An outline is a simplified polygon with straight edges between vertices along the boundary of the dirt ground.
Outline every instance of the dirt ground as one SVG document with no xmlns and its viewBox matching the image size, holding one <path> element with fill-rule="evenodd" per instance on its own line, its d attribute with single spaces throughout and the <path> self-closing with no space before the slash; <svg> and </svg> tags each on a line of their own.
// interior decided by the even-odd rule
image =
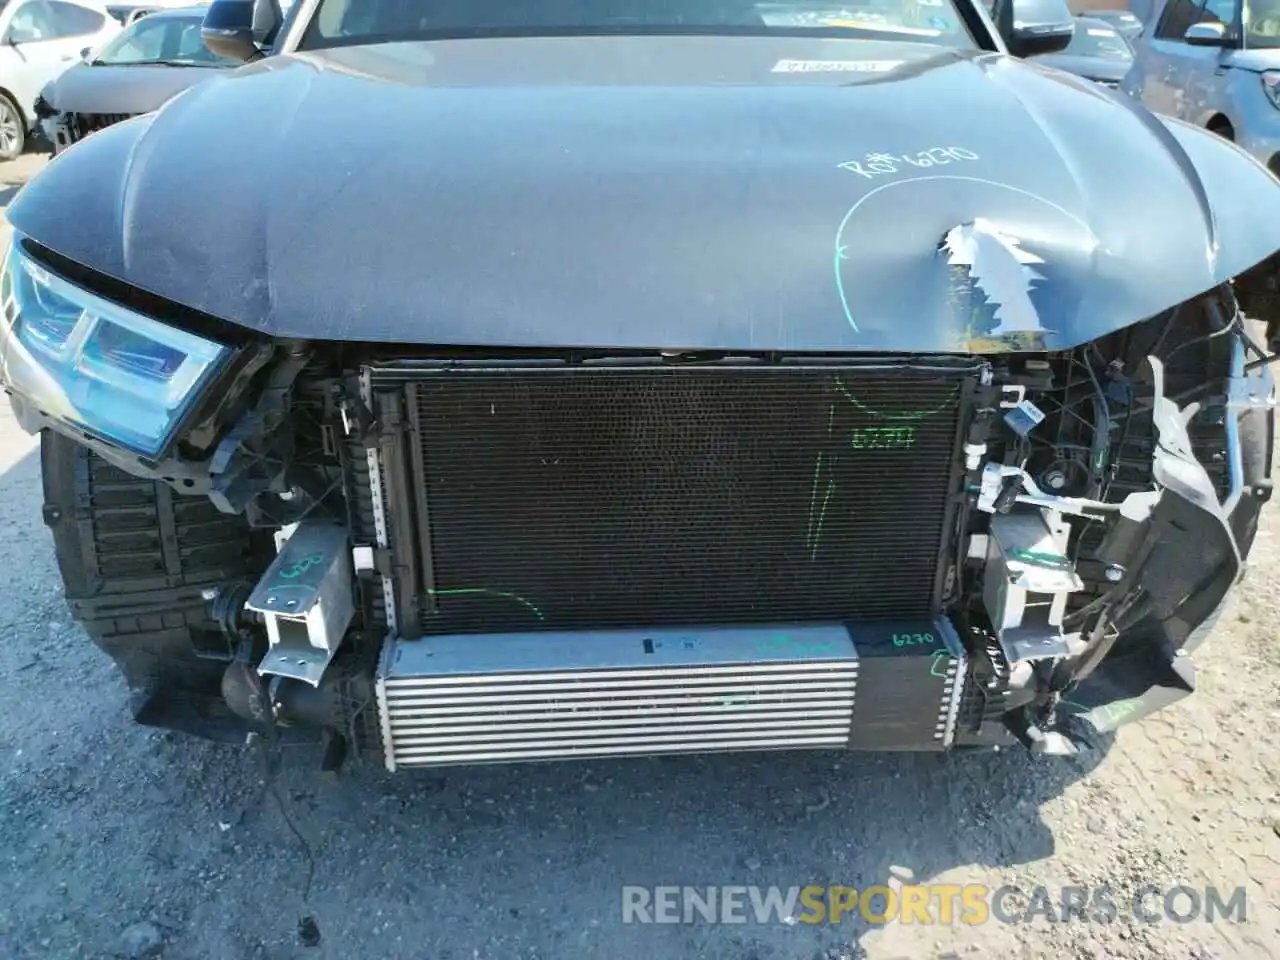
<svg viewBox="0 0 1280 960">
<path fill-rule="evenodd" d="M 19 431 L 4 404 L 0 411 L 0 890 L 0 958 L 132 957 L 471 960 L 604 960 L 851 960 L 855 958 L 1280 958 L 1280 616 L 1276 510 L 1270 512 L 1253 554 L 1253 569 L 1217 635 L 1201 650 L 1198 694 L 1074 760 L 1037 759 L 1019 751 L 944 756 L 782 755 L 643 760 L 387 775 L 370 766 L 330 783 L 318 777 L 310 751 L 288 755 L 277 785 L 297 838 L 271 798 L 264 802 L 257 754 L 146 730 L 128 720 L 123 683 L 63 610 L 48 536 L 40 520 L 41 490 L 36 442 Z M 1123 896 L 1146 884 L 1247 889 L 1247 921 L 1054 923 L 868 927 L 862 920 L 834 924 L 624 926 L 620 893 L 623 884 L 779 885 L 884 883 L 890 875 L 937 882 L 1060 886 L 1106 884 Z M 0 169 L 0 203 L 43 158 L 29 157 Z M 300 914 L 315 916 L 321 942 L 304 947 L 296 929 Z"/>
</svg>

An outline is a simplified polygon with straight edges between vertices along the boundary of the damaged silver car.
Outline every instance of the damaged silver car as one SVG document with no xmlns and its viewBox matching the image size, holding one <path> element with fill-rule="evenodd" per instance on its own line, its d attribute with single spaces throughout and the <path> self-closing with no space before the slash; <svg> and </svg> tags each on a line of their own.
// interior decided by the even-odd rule
<svg viewBox="0 0 1280 960">
<path fill-rule="evenodd" d="M 943 750 L 1017 743 L 1058 755 L 1189 694 L 1215 613 L 1241 576 L 1272 481 L 1272 352 L 1279 333 L 1280 185 L 1240 148 L 1187 124 L 1159 119 L 1124 95 L 1021 59 L 1063 49 L 1074 30 L 1065 6 L 1040 0 L 1001 0 L 993 18 L 975 0 L 681 0 L 302 0 L 282 19 L 272 0 L 214 0 L 203 25 L 207 44 L 250 65 L 200 84 L 152 114 L 112 125 L 65 154 L 27 185 L 9 209 L 15 233 L 1 279 L 0 370 L 22 424 L 43 433 L 45 507 L 71 609 L 129 680 L 139 721 L 235 740 L 250 732 L 322 740 L 328 768 L 357 753 L 391 767 L 742 750 Z"/>
<path fill-rule="evenodd" d="M 201 30 L 206 6 L 191 6 L 159 11 L 134 19 L 128 27 L 103 48 L 66 71 L 43 90 L 45 124 L 56 154 L 92 133 L 128 118 L 153 111 L 170 98 L 211 76 L 214 69 L 235 67 L 238 62 L 216 55 L 203 44 Z"/>
</svg>

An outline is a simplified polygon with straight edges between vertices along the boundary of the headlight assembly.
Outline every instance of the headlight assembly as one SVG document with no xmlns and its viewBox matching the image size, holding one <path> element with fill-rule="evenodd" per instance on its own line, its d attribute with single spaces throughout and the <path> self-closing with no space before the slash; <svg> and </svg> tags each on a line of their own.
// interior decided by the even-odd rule
<svg viewBox="0 0 1280 960">
<path fill-rule="evenodd" d="M 0 335 L 0 374 L 7 385 L 47 415 L 148 457 L 161 454 L 202 390 L 231 354 L 228 347 L 187 333 L 114 304 L 57 277 L 24 254 L 16 237 L 9 249 L 0 278 L 0 303 L 3 313 Z"/>
<path fill-rule="evenodd" d="M 1269 71 L 1261 74 L 1261 78 L 1265 95 L 1275 107 L 1280 108 L 1280 71 Z"/>
</svg>

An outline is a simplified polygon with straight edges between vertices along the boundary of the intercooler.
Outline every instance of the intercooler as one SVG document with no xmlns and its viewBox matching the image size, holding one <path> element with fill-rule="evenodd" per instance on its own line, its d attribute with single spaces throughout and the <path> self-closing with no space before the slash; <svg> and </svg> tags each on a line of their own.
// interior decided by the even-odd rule
<svg viewBox="0 0 1280 960">
<path fill-rule="evenodd" d="M 944 620 L 871 624 L 677 630 L 511 634 L 477 638 L 463 635 L 387 643 L 379 670 L 378 704 L 387 768 L 615 756 L 829 748 L 940 749 L 952 743 L 967 661 L 955 633 Z"/>
<path fill-rule="evenodd" d="M 380 669 L 379 705 L 390 766 L 589 755 L 820 746 L 935 748 L 948 743 L 963 669 L 963 650 L 940 613 L 944 576 L 955 555 L 955 515 L 963 481 L 962 443 L 976 366 L 738 365 L 413 365 L 408 362 L 371 373 L 371 397 L 381 416 L 404 416 L 393 447 L 383 446 L 380 472 L 401 617 Z M 815 630 L 826 639 L 772 650 L 762 636 L 794 636 Z M 839 646 L 839 654 L 809 656 L 824 644 Z M 674 663 L 670 652 L 682 641 L 691 645 Z"/>
</svg>

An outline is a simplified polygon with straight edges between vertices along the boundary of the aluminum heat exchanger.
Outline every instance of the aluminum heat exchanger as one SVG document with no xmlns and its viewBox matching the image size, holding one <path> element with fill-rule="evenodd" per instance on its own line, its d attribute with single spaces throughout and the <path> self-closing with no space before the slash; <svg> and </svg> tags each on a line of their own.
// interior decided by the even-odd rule
<svg viewBox="0 0 1280 960">
<path fill-rule="evenodd" d="M 950 522 L 960 480 L 957 452 L 966 378 L 954 372 L 928 374 L 849 367 L 662 367 L 648 369 L 444 370 L 425 373 L 407 386 L 423 573 L 422 630 L 431 633 L 871 619 L 936 613 L 939 561 L 951 538 Z"/>
<path fill-rule="evenodd" d="M 379 671 L 378 700 L 387 768 L 591 757 L 809 748 L 941 749 L 952 744 L 967 664 L 960 642 L 946 621 L 898 622 L 845 627 L 841 625 L 640 631 L 511 634 L 485 637 L 458 635 L 387 644 Z"/>
<path fill-rule="evenodd" d="M 976 367 L 866 367 L 846 364 L 793 366 L 702 365 L 494 367 L 400 365 L 374 373 L 373 391 L 403 391 L 404 440 L 382 463 L 385 485 L 414 523 L 399 523 L 397 590 L 411 593 L 379 669 L 379 705 L 391 766 L 586 755 L 835 746 L 937 749 L 949 742 L 964 672 L 962 647 L 940 610 L 944 579 L 956 556 L 957 503 L 962 499 L 964 434 Z"/>
</svg>

